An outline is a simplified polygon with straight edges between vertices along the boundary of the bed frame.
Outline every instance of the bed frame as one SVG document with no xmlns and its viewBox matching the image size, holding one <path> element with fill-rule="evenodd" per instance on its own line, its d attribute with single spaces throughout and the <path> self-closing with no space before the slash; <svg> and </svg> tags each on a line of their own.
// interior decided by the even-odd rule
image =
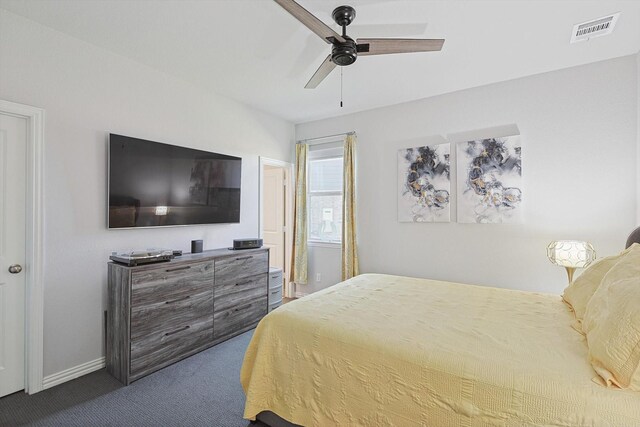
<svg viewBox="0 0 640 427">
<path fill-rule="evenodd" d="M 256 424 L 259 422 L 268 426 L 269 427 L 303 427 L 296 424 L 294 424 L 282 418 L 276 414 L 270 411 L 264 411 L 257 415 L 256 420 L 258 421 L 252 421 L 251 424 Z M 626 248 L 630 247 L 633 243 L 640 243 L 640 226 L 631 232 L 626 242 Z"/>
<path fill-rule="evenodd" d="M 270 411 L 264 411 L 257 415 L 256 420 L 258 421 L 252 421 L 251 424 L 257 424 L 259 422 L 269 427 L 303 427 L 296 424 L 294 424 L 282 418 L 276 414 Z"/>
</svg>

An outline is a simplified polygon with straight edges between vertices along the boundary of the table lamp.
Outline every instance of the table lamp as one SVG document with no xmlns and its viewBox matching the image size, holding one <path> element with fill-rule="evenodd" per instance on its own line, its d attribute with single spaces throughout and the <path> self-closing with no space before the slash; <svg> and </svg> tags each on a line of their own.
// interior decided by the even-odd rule
<svg viewBox="0 0 640 427">
<path fill-rule="evenodd" d="M 574 273 L 576 268 L 583 268 L 587 266 L 596 259 L 596 253 L 592 245 L 588 242 L 571 240 L 561 240 L 551 242 L 547 248 L 547 255 L 550 261 L 557 265 L 565 267 L 567 272 L 569 283 L 572 282 Z"/>
</svg>

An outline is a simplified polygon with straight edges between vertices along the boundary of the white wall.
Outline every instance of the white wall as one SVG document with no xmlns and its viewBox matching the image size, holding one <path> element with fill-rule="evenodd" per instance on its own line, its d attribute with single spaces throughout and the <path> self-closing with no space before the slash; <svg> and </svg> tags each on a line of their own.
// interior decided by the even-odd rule
<svg viewBox="0 0 640 427">
<path fill-rule="evenodd" d="M 308 281 L 307 285 L 297 285 L 296 291 L 302 295 L 312 293 L 337 283 L 341 281 L 341 251 L 339 247 L 329 247 L 321 245 L 309 245 L 308 250 Z M 317 274 L 320 273 L 319 281 Z"/>
<path fill-rule="evenodd" d="M 636 55 L 637 85 L 637 102 L 638 106 L 637 127 L 637 161 L 638 169 L 636 182 L 637 190 L 637 213 L 636 224 L 640 226 L 640 52 Z"/>
<path fill-rule="evenodd" d="M 362 272 L 380 272 L 520 289 L 560 293 L 566 284 L 566 273 L 546 260 L 546 244 L 555 239 L 584 239 L 592 242 L 601 257 L 622 249 L 627 236 L 636 223 L 637 135 L 638 108 L 637 89 L 638 81 L 636 57 L 630 56 L 471 89 L 417 101 L 324 120 L 296 125 L 296 138 L 303 139 L 353 130 L 358 132 L 358 240 Z M 397 223 L 397 150 L 461 133 L 481 137 L 483 132 L 467 132 L 490 128 L 500 130 L 505 127 L 519 129 L 523 142 L 523 156 L 525 219 L 523 224 L 485 225 L 449 223 L 443 224 Z M 311 265 L 311 272 L 339 269 L 339 265 Z M 455 188 L 455 163 L 452 167 L 452 188 Z M 452 202 L 452 215 L 455 220 L 455 191 Z M 312 264 L 319 258 L 314 253 Z"/>
<path fill-rule="evenodd" d="M 177 79 L 70 37 L 0 9 L 0 98 L 46 109 L 45 172 L 45 301 L 44 374 L 48 375 L 100 357 L 103 353 L 103 311 L 106 307 L 106 263 L 111 252 L 150 247 L 166 247 L 189 251 L 191 239 L 204 238 L 205 249 L 228 246 L 233 238 L 258 236 L 258 155 L 291 162 L 291 145 L 294 140 L 294 129 L 292 124 L 188 84 Z M 218 225 L 136 230 L 106 230 L 106 135 L 109 131 L 116 133 L 239 156 L 243 158 L 241 222 L 235 225 Z"/>
</svg>

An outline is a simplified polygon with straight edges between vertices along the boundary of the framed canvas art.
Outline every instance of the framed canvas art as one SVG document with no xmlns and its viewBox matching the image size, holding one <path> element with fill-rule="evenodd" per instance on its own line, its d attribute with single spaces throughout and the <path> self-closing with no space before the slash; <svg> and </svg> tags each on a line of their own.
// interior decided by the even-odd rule
<svg viewBox="0 0 640 427">
<path fill-rule="evenodd" d="M 503 137 L 482 139 L 457 143 L 457 218 L 459 223 L 516 223 L 522 221 L 522 201 L 523 197 L 522 178 L 522 146 L 519 135 Z"/>
<path fill-rule="evenodd" d="M 398 221 L 403 222 L 450 222 L 450 143 L 440 144 L 398 150 L 398 182 L 399 186 L 398 199 Z"/>
</svg>

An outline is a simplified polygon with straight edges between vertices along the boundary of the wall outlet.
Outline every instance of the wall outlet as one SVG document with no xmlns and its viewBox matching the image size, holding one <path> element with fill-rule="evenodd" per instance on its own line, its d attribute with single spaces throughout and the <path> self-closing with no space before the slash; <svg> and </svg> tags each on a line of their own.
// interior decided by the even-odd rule
<svg viewBox="0 0 640 427">
<path fill-rule="evenodd" d="M 316 276 L 316 282 L 321 282 L 321 273 L 317 273 Z"/>
</svg>

